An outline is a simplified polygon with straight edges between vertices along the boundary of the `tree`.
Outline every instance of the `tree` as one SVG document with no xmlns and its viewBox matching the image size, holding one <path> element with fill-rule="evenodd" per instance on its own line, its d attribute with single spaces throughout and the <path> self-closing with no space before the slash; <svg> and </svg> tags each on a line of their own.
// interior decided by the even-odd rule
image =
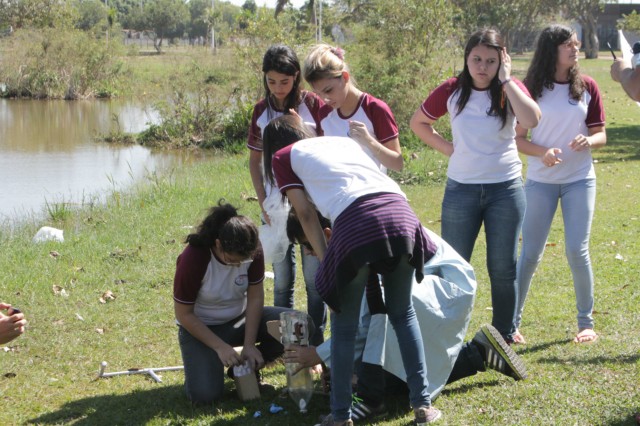
<svg viewBox="0 0 640 426">
<path fill-rule="evenodd" d="M 629 14 L 623 15 L 624 19 L 618 25 L 619 29 L 635 32 L 640 32 L 640 15 L 634 10 Z"/>
<path fill-rule="evenodd" d="M 581 25 L 583 32 L 583 42 L 586 59 L 594 59 L 598 57 L 599 45 L 599 41 L 597 31 L 597 26 L 598 18 L 604 7 L 605 2 L 601 0 L 561 0 L 560 3 L 567 18 L 574 19 Z"/>
<path fill-rule="evenodd" d="M 0 0 L 0 23 L 8 26 L 10 25 L 15 29 L 26 27 L 37 28 L 72 28 L 77 18 L 77 10 L 72 6 L 71 2 L 60 0 Z"/>
<path fill-rule="evenodd" d="M 190 15 L 188 7 L 184 0 L 156 0 L 144 4 L 140 18 L 140 21 L 134 23 L 136 29 L 145 31 L 153 38 L 154 47 L 158 53 L 162 53 L 162 47 L 163 39 L 169 37 L 181 36 L 180 31 L 184 29 L 188 23 Z"/>
<path fill-rule="evenodd" d="M 107 18 L 108 12 L 104 4 L 99 0 L 76 0 L 75 5 L 78 12 L 78 19 L 75 24 L 76 28 L 84 31 L 88 31 L 93 29 L 101 23 L 103 23 Z"/>
<path fill-rule="evenodd" d="M 530 44 L 540 28 L 544 23 L 554 20 L 549 17 L 556 14 L 559 10 L 556 0 L 514 0 L 507 2 L 500 0 L 456 0 L 455 3 L 460 7 L 461 13 L 460 20 L 466 34 L 470 34 L 483 27 L 493 27 L 499 30 L 509 51 L 516 49 L 521 51 Z"/>
</svg>

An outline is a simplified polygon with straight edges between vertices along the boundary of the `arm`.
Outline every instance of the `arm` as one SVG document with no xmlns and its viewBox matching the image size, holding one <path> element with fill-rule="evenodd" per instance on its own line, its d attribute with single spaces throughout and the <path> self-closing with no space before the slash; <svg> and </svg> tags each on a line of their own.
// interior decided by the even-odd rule
<svg viewBox="0 0 640 426">
<path fill-rule="evenodd" d="M 294 209 L 308 240 L 311 244 L 315 253 L 322 262 L 327 246 L 324 233 L 317 217 L 316 208 L 308 199 L 304 191 L 299 188 L 293 188 L 286 191 L 287 198 Z"/>
<path fill-rule="evenodd" d="M 403 159 L 399 139 L 397 137 L 383 144 L 374 138 L 368 131 L 365 124 L 357 121 L 349 121 L 349 133 L 350 137 L 369 149 L 380 162 L 384 166 L 389 169 L 397 171 L 401 171 L 403 167 Z"/>
<path fill-rule="evenodd" d="M 262 171 L 262 152 L 251 149 L 249 156 L 249 167 L 251 178 L 258 200 L 264 218 L 268 225 L 270 222 L 269 218 L 263 207 L 263 205 L 266 195 L 264 184 L 264 177 Z"/>
<path fill-rule="evenodd" d="M 413 132 L 427 145 L 449 157 L 453 154 L 454 149 L 453 144 L 442 137 L 433 127 L 435 120 L 431 119 L 424 114 L 420 107 L 413 115 L 410 122 L 410 126 Z"/>
<path fill-rule="evenodd" d="M 263 283 L 250 285 L 247 290 L 247 303 L 246 314 L 245 333 L 242 354 L 243 359 L 249 360 L 249 365 L 255 370 L 258 370 L 264 366 L 264 360 L 261 353 L 255 346 L 263 310 L 264 304 L 264 290 Z"/>
<path fill-rule="evenodd" d="M 542 162 L 549 167 L 551 167 L 562 162 L 562 160 L 557 156 L 563 152 L 560 148 L 548 148 L 533 143 L 527 138 L 528 130 L 517 123 L 516 128 L 516 142 L 519 152 L 529 156 L 539 157 Z"/>
<path fill-rule="evenodd" d="M 640 69 L 636 68 L 636 69 L 631 68 L 629 60 L 618 59 L 611 65 L 610 73 L 613 80 L 620 83 L 629 97 L 636 101 L 640 101 Z"/>
<path fill-rule="evenodd" d="M 588 129 L 589 131 L 589 136 L 585 136 L 581 134 L 577 135 L 574 139 L 570 144 L 571 149 L 575 151 L 581 151 L 587 149 L 596 149 L 601 147 L 606 144 L 606 132 L 604 126 L 596 126 Z"/>
<path fill-rule="evenodd" d="M 174 309 L 176 318 L 180 323 L 189 333 L 216 352 L 222 363 L 226 367 L 241 365 L 243 362 L 242 358 L 236 352 L 233 347 L 222 340 L 205 325 L 194 313 L 194 305 L 178 303 L 174 300 Z"/>
<path fill-rule="evenodd" d="M 501 50 L 501 65 L 498 73 L 498 77 L 502 82 L 509 80 L 503 86 L 512 108 L 518 122 L 523 128 L 530 129 L 537 126 L 541 116 L 541 112 L 536 102 L 519 88 L 517 84 L 511 80 L 511 57 L 506 53 L 506 49 Z"/>
</svg>

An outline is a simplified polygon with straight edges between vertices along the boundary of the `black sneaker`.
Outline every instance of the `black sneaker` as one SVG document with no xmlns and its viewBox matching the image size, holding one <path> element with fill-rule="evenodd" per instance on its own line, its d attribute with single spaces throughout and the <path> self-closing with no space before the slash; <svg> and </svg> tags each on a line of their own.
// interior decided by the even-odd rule
<svg viewBox="0 0 640 426">
<path fill-rule="evenodd" d="M 485 366 L 515 379 L 516 381 L 526 379 L 527 375 L 526 368 L 522 360 L 511 348 L 506 342 L 497 329 L 490 325 L 483 325 L 473 338 L 472 342 L 484 349 L 484 358 Z"/>
<path fill-rule="evenodd" d="M 383 402 L 378 405 L 367 404 L 360 398 L 353 394 L 352 398 L 351 415 L 351 419 L 355 422 L 368 421 L 381 416 L 386 416 L 388 413 L 386 406 Z"/>
</svg>

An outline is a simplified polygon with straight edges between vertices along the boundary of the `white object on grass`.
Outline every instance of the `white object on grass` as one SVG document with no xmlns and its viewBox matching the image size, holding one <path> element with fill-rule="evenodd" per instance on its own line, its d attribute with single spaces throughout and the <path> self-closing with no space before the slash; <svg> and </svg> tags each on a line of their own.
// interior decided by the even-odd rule
<svg viewBox="0 0 640 426">
<path fill-rule="evenodd" d="M 63 230 L 57 229 L 52 227 L 44 226 L 39 229 L 35 235 L 32 240 L 35 243 L 43 242 L 48 241 L 53 241 L 64 242 Z"/>
</svg>

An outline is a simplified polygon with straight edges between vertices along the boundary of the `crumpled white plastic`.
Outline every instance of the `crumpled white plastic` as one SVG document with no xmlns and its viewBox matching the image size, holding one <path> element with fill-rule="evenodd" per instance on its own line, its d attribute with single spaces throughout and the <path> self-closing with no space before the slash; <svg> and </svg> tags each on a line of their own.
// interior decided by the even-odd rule
<svg viewBox="0 0 640 426">
<path fill-rule="evenodd" d="M 51 227 L 45 226 L 40 228 L 31 241 L 34 243 L 49 241 L 55 241 L 64 242 L 63 230 Z"/>
<path fill-rule="evenodd" d="M 263 203 L 263 207 L 270 219 L 270 224 L 265 224 L 260 227 L 259 233 L 264 255 L 265 264 L 273 263 L 277 263 L 283 260 L 290 244 L 286 234 L 286 223 L 290 206 L 287 200 L 283 201 L 279 191 L 273 190 L 267 197 Z"/>
<path fill-rule="evenodd" d="M 253 371 L 251 367 L 249 366 L 249 362 L 245 360 L 245 363 L 241 365 L 233 367 L 233 371 L 234 377 L 241 377 L 252 373 Z"/>
</svg>

